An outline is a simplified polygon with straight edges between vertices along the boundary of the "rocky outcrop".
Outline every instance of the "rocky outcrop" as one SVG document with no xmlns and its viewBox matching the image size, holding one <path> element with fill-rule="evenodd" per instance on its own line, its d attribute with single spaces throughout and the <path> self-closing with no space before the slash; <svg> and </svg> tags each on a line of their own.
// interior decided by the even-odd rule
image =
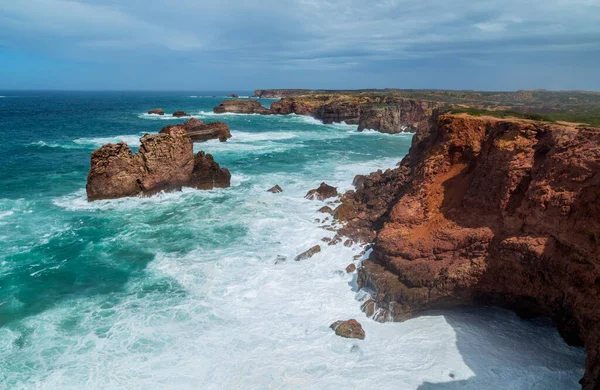
<svg viewBox="0 0 600 390">
<path fill-rule="evenodd" d="M 183 111 L 177 111 L 172 114 L 173 117 L 186 117 L 191 116 Z"/>
<path fill-rule="evenodd" d="M 283 192 L 283 189 L 278 185 L 276 185 L 266 191 L 268 192 L 275 193 L 279 193 Z"/>
<path fill-rule="evenodd" d="M 87 196 L 90 201 L 140 195 L 149 195 L 162 191 L 178 190 L 185 186 L 201 189 L 210 189 L 216 187 L 228 187 L 231 175 L 226 168 L 221 168 L 213 159 L 211 155 L 207 155 L 201 152 L 194 156 L 193 151 L 193 143 L 182 128 L 174 128 L 167 133 L 147 135 L 141 138 L 141 145 L 137 154 L 133 154 L 130 148 L 124 143 L 108 144 L 93 152 L 91 158 L 91 166 L 86 187 Z"/>
<path fill-rule="evenodd" d="M 306 199 L 313 200 L 325 200 L 329 198 L 336 197 L 338 194 L 336 187 L 332 187 L 324 182 L 322 182 L 318 188 L 310 190 L 305 196 Z"/>
<path fill-rule="evenodd" d="M 213 111 L 218 114 L 227 113 L 254 114 L 270 114 L 270 110 L 262 106 L 259 101 L 251 100 L 241 100 L 227 100 L 222 102 L 219 106 L 215 107 Z"/>
<path fill-rule="evenodd" d="M 365 337 L 365 333 L 360 323 L 354 319 L 351 319 L 346 321 L 337 321 L 330 325 L 330 328 L 334 330 L 336 335 L 346 338 L 353 338 L 363 340 Z"/>
<path fill-rule="evenodd" d="M 183 124 L 173 125 L 167 126 L 161 129 L 160 133 L 165 133 L 170 134 L 175 129 L 183 129 L 188 137 L 194 142 L 201 142 L 212 139 L 218 139 L 223 142 L 232 137 L 228 125 L 220 121 L 208 123 L 204 123 L 203 121 L 193 118 L 192 118 Z"/>
<path fill-rule="evenodd" d="M 164 110 L 160 108 L 156 108 L 148 111 L 148 114 L 163 115 L 164 115 Z"/>
<path fill-rule="evenodd" d="M 295 257 L 295 261 L 299 261 L 307 259 L 311 257 L 320 252 L 321 252 L 321 248 L 319 245 L 315 245 L 308 250 L 300 254 Z"/>
<path fill-rule="evenodd" d="M 237 94 L 231 93 L 227 95 L 228 97 L 233 98 L 238 98 L 239 96 Z"/>
<path fill-rule="evenodd" d="M 410 151 L 398 168 L 355 178 L 356 191 L 348 193 L 334 214 L 347 225 L 340 232 L 354 238 L 375 242 L 373 253 L 358 271 L 358 284 L 372 293 L 373 299 L 362 307 L 380 321 L 408 319 L 428 309 L 478 303 L 498 304 L 515 310 L 522 315 L 543 315 L 551 318 L 567 342 L 586 346 L 588 353 L 585 378 L 581 381 L 584 389 L 600 388 L 600 217 L 600 130 L 556 125 L 531 121 L 460 115 L 440 115 L 430 128 L 418 128 Z"/>
</svg>

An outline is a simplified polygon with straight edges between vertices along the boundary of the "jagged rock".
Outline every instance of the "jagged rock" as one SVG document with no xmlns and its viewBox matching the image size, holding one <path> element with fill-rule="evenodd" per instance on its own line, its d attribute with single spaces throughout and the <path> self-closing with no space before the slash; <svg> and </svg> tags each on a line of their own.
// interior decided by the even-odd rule
<svg viewBox="0 0 600 390">
<path fill-rule="evenodd" d="M 346 338 L 353 338 L 363 340 L 365 337 L 365 333 L 360 323 L 354 319 L 351 319 L 346 321 L 337 321 L 330 325 L 330 328 L 334 330 L 336 335 Z"/>
<path fill-rule="evenodd" d="M 219 114 L 222 113 L 230 113 L 253 114 L 270 114 L 270 110 L 262 106 L 260 102 L 253 100 L 244 99 L 246 100 L 237 99 L 239 100 L 225 100 L 218 106 L 213 109 L 214 112 Z"/>
<path fill-rule="evenodd" d="M 328 245 L 333 246 L 338 244 L 342 241 L 342 237 L 338 234 L 336 234 L 331 240 L 328 244 Z"/>
<path fill-rule="evenodd" d="M 295 257 L 295 261 L 299 261 L 307 259 L 313 256 L 321 251 L 321 249 L 320 245 L 316 245 L 314 246 L 308 250 L 300 254 Z"/>
<path fill-rule="evenodd" d="M 275 185 L 275 186 L 271 188 L 268 190 L 266 191 L 273 193 L 279 193 L 283 192 L 283 190 L 279 185 Z"/>
<path fill-rule="evenodd" d="M 238 98 L 239 96 L 237 94 L 231 93 L 227 95 L 228 97 L 233 98 Z"/>
<path fill-rule="evenodd" d="M 587 349 L 586 373 L 581 383 L 585 390 L 600 387 L 600 301 L 598 286 L 600 274 L 600 130 L 507 118 L 473 117 L 466 115 L 439 115 L 431 127 L 417 129 L 410 151 L 397 169 L 366 176 L 357 181 L 357 190 L 349 197 L 341 200 L 348 220 L 340 233 L 358 240 L 366 230 L 374 232 L 375 246 L 371 255 L 358 270 L 358 284 L 371 291 L 377 299 L 370 312 L 378 312 L 376 319 L 402 321 L 429 309 L 474 303 L 495 304 L 514 309 L 522 315 L 544 315 L 551 318 L 568 344 L 582 345 Z"/>
<path fill-rule="evenodd" d="M 347 273 L 353 273 L 356 269 L 356 265 L 354 264 L 350 264 L 345 268 L 347 269 L 345 269 Z"/>
<path fill-rule="evenodd" d="M 183 111 L 177 111 L 172 114 L 173 117 L 184 117 L 191 116 Z"/>
<path fill-rule="evenodd" d="M 310 190 L 305 196 L 306 199 L 315 200 L 315 199 L 320 200 L 325 200 L 332 197 L 338 196 L 337 189 L 334 187 L 328 185 L 323 181 L 320 186 L 316 189 Z"/>
<path fill-rule="evenodd" d="M 133 154 L 128 146 L 124 143 L 108 144 L 93 152 L 91 158 L 91 166 L 86 187 L 87 195 L 90 201 L 140 195 L 149 195 L 162 191 L 178 190 L 185 186 L 201 189 L 210 189 L 216 187 L 228 187 L 231 175 L 226 168 L 220 168 L 210 155 L 205 155 L 203 151 L 193 156 L 193 144 L 183 129 L 174 129 L 168 134 L 148 134 L 141 138 L 141 145 L 138 153 Z"/>
<path fill-rule="evenodd" d="M 164 115 L 164 110 L 160 108 L 156 108 L 148 111 L 148 114 Z"/>
<path fill-rule="evenodd" d="M 326 213 L 333 214 L 333 209 L 330 208 L 332 207 L 326 206 L 322 206 L 318 211 L 322 213 Z"/>
<path fill-rule="evenodd" d="M 183 129 L 193 142 L 201 142 L 212 139 L 218 139 L 222 142 L 224 142 L 229 138 L 231 138 L 231 134 L 228 125 L 220 121 L 208 123 L 204 123 L 203 121 L 193 118 L 191 118 L 183 124 L 174 125 L 170 125 L 163 128 L 159 133 L 169 133 L 174 129 Z"/>
</svg>

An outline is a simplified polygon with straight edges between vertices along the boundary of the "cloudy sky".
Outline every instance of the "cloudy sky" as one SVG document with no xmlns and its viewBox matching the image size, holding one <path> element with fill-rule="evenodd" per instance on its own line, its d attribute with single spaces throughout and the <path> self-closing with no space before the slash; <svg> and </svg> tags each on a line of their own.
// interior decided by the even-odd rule
<svg viewBox="0 0 600 390">
<path fill-rule="evenodd" d="M 411 0 L 212 0 L 0 0 L 0 89 L 122 89 L 171 90 L 246 90 L 260 88 L 431 88 L 505 90 L 542 88 L 600 90 L 600 0 Z"/>
</svg>

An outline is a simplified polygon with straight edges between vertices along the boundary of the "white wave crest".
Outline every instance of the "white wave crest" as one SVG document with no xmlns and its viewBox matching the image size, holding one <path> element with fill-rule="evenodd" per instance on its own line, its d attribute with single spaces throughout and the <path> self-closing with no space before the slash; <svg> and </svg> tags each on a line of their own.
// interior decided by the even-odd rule
<svg viewBox="0 0 600 390">
<path fill-rule="evenodd" d="M 143 134 L 137 135 L 121 135 L 110 137 L 89 137 L 79 138 L 72 141 L 78 145 L 87 146 L 100 147 L 106 144 L 111 143 L 125 142 L 128 146 L 132 146 L 136 147 L 140 145 L 140 138 Z"/>
</svg>

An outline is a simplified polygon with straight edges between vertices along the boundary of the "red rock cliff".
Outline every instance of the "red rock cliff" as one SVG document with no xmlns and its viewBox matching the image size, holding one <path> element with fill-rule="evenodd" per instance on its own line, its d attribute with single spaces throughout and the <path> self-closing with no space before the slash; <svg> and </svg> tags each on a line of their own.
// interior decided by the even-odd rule
<svg viewBox="0 0 600 390">
<path fill-rule="evenodd" d="M 428 309 L 481 302 L 502 305 L 525 315 L 545 315 L 551 318 L 567 342 L 584 345 L 588 352 L 585 377 L 581 381 L 584 389 L 600 389 L 600 130 L 553 125 L 539 122 L 460 115 L 441 115 L 428 130 L 423 129 L 415 135 L 410 152 L 398 168 L 355 179 L 357 191 L 346 194 L 342 204 L 335 212 L 338 219 L 348 221 L 341 233 L 375 242 L 373 254 L 359 270 L 359 284 L 372 292 L 373 299 L 364 304 L 363 309 L 380 321 L 402 321 Z"/>
</svg>

